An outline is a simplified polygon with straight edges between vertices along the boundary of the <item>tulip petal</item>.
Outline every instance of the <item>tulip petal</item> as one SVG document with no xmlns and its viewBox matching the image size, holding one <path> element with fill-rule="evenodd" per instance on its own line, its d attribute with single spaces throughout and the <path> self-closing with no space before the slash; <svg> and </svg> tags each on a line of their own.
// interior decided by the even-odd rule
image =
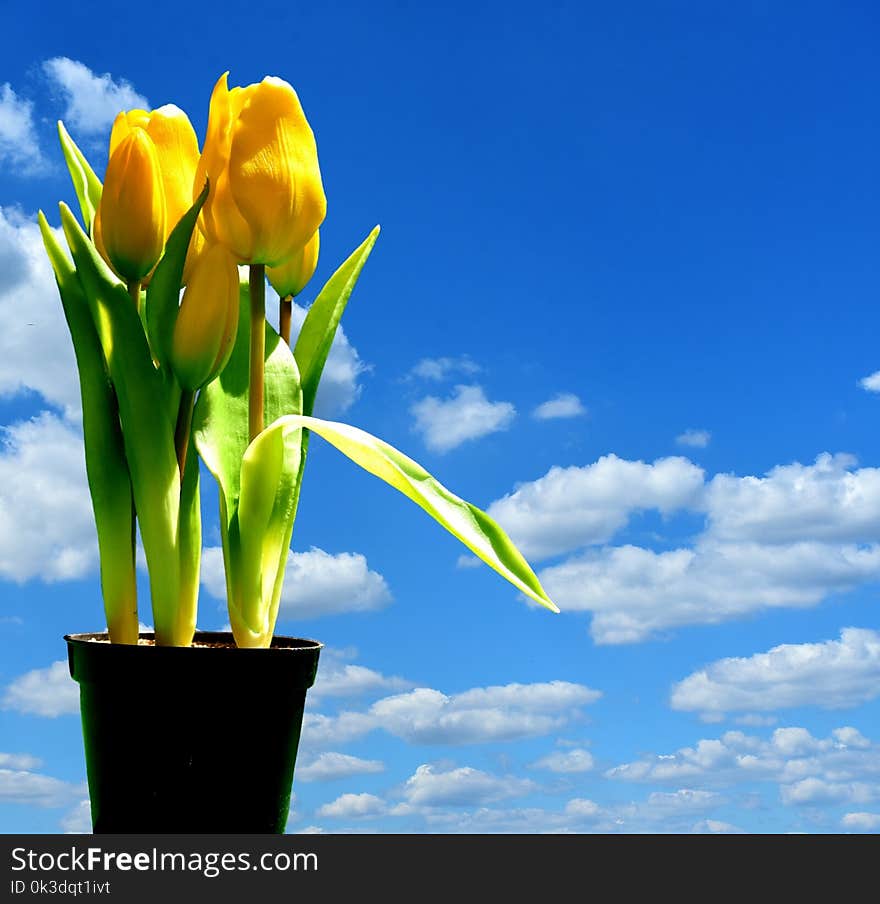
<svg viewBox="0 0 880 904">
<path fill-rule="evenodd" d="M 251 232 L 247 222 L 243 218 L 229 190 L 228 175 L 233 99 L 237 110 L 241 103 L 240 89 L 229 90 L 227 84 L 228 73 L 224 73 L 216 83 L 211 96 L 207 132 L 203 151 L 198 162 L 193 189 L 193 199 L 206 180 L 210 180 L 212 191 L 204 207 L 198 226 L 209 242 L 225 244 L 241 263 L 249 261 L 251 252 Z"/>
<path fill-rule="evenodd" d="M 236 205 L 252 230 L 251 262 L 276 267 L 305 245 L 321 224 L 326 213 L 326 201 L 322 184 L 314 136 L 294 89 L 284 80 L 270 77 L 243 90 L 244 101 L 239 116 L 233 121 L 229 160 L 229 186 Z"/>
</svg>

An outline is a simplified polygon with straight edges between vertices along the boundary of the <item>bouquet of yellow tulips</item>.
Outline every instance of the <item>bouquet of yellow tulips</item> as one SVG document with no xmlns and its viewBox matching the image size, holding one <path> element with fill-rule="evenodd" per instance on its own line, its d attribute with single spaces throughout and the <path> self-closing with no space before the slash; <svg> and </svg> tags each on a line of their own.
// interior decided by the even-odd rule
<svg viewBox="0 0 880 904">
<path fill-rule="evenodd" d="M 81 387 L 86 461 L 100 550 L 102 592 L 111 643 L 138 643 L 135 537 L 138 523 L 148 567 L 156 644 L 188 647 L 195 633 L 201 552 L 200 459 L 219 484 L 220 521 L 230 621 L 238 647 L 267 647 L 272 640 L 311 432 L 318 434 L 360 466 L 406 495 L 529 598 L 555 610 L 531 568 L 500 527 L 483 512 L 454 495 L 411 459 L 360 428 L 312 417 L 318 385 L 341 316 L 379 233 L 377 226 L 328 281 L 314 301 L 292 346 L 290 334 L 291 299 L 310 281 L 318 261 L 319 229 L 327 212 L 315 139 L 293 87 L 277 77 L 230 90 L 224 74 L 213 89 L 203 150 L 186 115 L 176 107 L 121 112 L 114 121 L 104 185 L 61 123 L 58 132 L 81 212 L 81 223 L 64 203 L 59 206 L 66 249 L 41 212 L 40 223 L 74 345 Z M 266 277 L 279 294 L 279 333 L 265 319 Z M 239 265 L 247 265 L 247 279 L 239 280 Z"/>
</svg>

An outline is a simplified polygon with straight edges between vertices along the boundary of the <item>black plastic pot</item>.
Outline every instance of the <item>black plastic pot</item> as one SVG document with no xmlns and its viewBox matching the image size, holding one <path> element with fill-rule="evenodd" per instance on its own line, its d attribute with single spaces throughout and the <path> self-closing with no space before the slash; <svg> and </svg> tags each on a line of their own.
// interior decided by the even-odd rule
<svg viewBox="0 0 880 904">
<path fill-rule="evenodd" d="M 142 633 L 139 646 L 110 644 L 106 633 L 66 635 L 71 676 L 80 684 L 81 712 L 94 833 L 283 833 L 287 823 L 292 782 L 307 689 L 314 683 L 322 643 L 276 636 L 270 649 L 241 649 L 234 646 L 230 633 L 197 632 L 193 647 L 156 647 L 151 633 Z"/>
</svg>

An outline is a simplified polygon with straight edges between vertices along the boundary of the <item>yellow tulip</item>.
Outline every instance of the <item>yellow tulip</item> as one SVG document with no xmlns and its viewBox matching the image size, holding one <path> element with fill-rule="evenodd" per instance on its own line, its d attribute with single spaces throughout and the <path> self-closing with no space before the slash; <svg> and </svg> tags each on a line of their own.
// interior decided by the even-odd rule
<svg viewBox="0 0 880 904">
<path fill-rule="evenodd" d="M 172 368 L 182 388 L 193 392 L 214 379 L 225 365 L 233 348 L 237 331 L 239 307 L 239 276 L 235 261 L 227 249 L 219 244 L 208 247 L 196 260 L 182 299 L 173 333 L 170 359 Z"/>
<path fill-rule="evenodd" d="M 138 129 L 125 137 L 118 145 L 109 160 L 101 199 L 96 216 L 96 242 L 109 263 L 120 276 L 128 281 L 139 281 L 151 271 L 161 255 L 165 236 L 165 198 L 155 146 L 143 131 Z"/>
<path fill-rule="evenodd" d="M 208 242 L 218 242 L 229 248 L 239 263 L 278 267 L 303 248 L 324 220 L 326 205 L 314 137 L 293 87 L 279 78 L 267 77 L 260 83 L 228 90 L 226 73 L 218 80 L 211 97 L 207 134 L 193 187 L 194 197 L 208 178 L 212 187 L 199 221 Z"/>
<path fill-rule="evenodd" d="M 319 232 L 316 231 L 314 235 L 303 248 L 298 251 L 284 263 L 277 267 L 267 268 L 266 274 L 270 283 L 282 299 L 291 296 L 297 296 L 311 279 L 317 266 L 319 250 Z"/>
<path fill-rule="evenodd" d="M 124 194 L 128 201 L 128 209 L 118 219 L 117 230 L 135 233 L 140 229 L 148 233 L 154 244 L 161 237 L 159 252 L 153 261 L 154 266 L 170 233 L 193 203 L 193 182 L 199 158 L 198 140 L 186 114 L 174 105 L 166 105 L 152 112 L 137 109 L 118 114 L 114 122 L 110 139 L 110 156 L 104 190 L 95 223 L 95 241 L 100 251 L 119 274 L 129 280 L 144 278 L 130 276 L 117 265 L 116 256 L 108 245 L 107 216 L 113 217 L 113 205 L 117 203 L 108 192 L 112 164 L 120 148 L 130 143 L 132 136 L 137 135 L 139 146 L 151 145 L 154 153 L 152 160 L 154 180 L 156 168 L 162 189 L 164 216 L 161 227 L 157 219 L 151 221 L 144 212 L 146 207 L 137 174 L 133 172 L 123 173 L 118 181 L 117 194 Z M 184 273 L 184 282 L 205 242 L 203 236 L 195 229 L 188 253 Z M 144 275 L 152 271 L 152 265 Z"/>
</svg>

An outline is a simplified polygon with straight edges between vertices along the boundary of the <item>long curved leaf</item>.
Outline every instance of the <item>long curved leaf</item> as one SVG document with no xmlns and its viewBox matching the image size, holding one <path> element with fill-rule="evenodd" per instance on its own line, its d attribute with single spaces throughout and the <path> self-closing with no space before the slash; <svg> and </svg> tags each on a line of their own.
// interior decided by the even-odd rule
<svg viewBox="0 0 880 904">
<path fill-rule="evenodd" d="M 73 184 L 81 210 L 86 231 L 91 235 L 95 214 L 99 205 L 103 187 L 101 182 L 91 167 L 84 155 L 68 133 L 63 123 L 59 120 L 58 125 L 59 137 L 65 159 Z"/>
<path fill-rule="evenodd" d="M 299 415 L 283 417 L 280 422 L 305 428 L 318 434 L 361 467 L 389 484 L 422 508 L 487 564 L 529 597 L 554 612 L 560 611 L 549 598 L 528 563 L 501 527 L 487 514 L 454 494 L 442 485 L 419 464 L 377 437 L 350 425 Z"/>
<path fill-rule="evenodd" d="M 300 374 L 303 396 L 303 412 L 309 415 L 312 413 L 321 377 L 338 325 L 362 269 L 377 239 L 380 229 L 378 224 L 363 242 L 337 270 L 325 285 L 308 311 L 295 344 L 294 353 Z"/>
</svg>

